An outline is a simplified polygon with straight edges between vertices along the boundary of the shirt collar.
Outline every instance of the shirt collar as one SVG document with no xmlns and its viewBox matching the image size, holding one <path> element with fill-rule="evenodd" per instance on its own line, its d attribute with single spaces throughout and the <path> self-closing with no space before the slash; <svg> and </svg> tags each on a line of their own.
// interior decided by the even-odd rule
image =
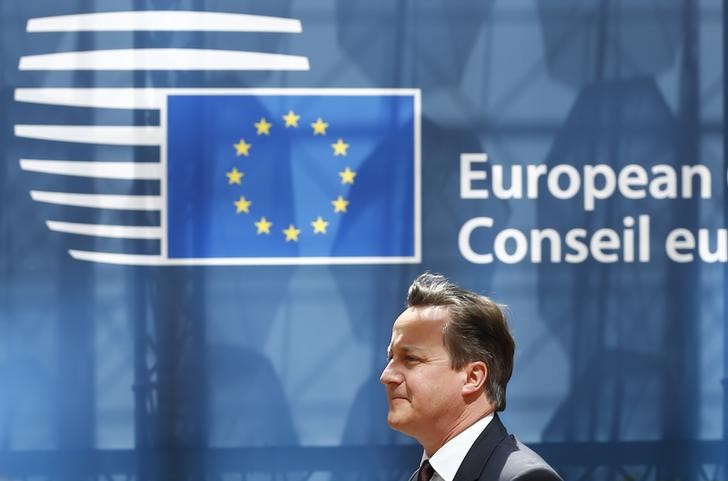
<svg viewBox="0 0 728 481">
<path fill-rule="evenodd" d="M 479 420 L 469 427 L 448 441 L 429 458 L 430 463 L 440 477 L 445 481 L 452 481 L 466 455 L 480 434 L 495 416 L 491 414 Z M 423 452 L 422 461 L 428 458 L 427 454 Z"/>
</svg>

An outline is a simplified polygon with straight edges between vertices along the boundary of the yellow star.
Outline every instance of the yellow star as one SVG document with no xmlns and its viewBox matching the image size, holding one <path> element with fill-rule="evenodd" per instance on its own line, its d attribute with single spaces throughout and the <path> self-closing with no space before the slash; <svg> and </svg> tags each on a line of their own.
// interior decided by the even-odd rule
<svg viewBox="0 0 728 481">
<path fill-rule="evenodd" d="M 239 143 L 235 144 L 234 145 L 234 146 L 236 150 L 236 156 L 245 155 L 243 156 L 248 156 L 251 145 L 251 144 L 246 143 L 244 139 L 240 139 Z"/>
<path fill-rule="evenodd" d="M 344 143 L 343 139 L 339 138 L 337 142 L 335 144 L 331 144 L 332 147 L 334 151 L 334 155 L 337 156 L 341 155 L 346 156 L 347 154 L 347 149 L 349 148 L 349 144 Z"/>
<path fill-rule="evenodd" d="M 300 233 L 300 229 L 296 229 L 294 225 L 290 224 L 288 228 L 282 231 L 285 235 L 286 236 L 285 240 L 286 242 L 293 241 L 297 242 L 298 241 L 298 237 Z"/>
<path fill-rule="evenodd" d="M 285 123 L 285 127 L 298 127 L 298 120 L 300 119 L 300 115 L 297 115 L 291 110 L 290 109 L 287 115 L 281 117 L 284 119 Z"/>
<path fill-rule="evenodd" d="M 228 178 L 228 183 L 229 185 L 236 184 L 240 185 L 241 184 L 241 180 L 244 175 L 244 173 L 237 170 L 237 168 L 233 167 L 232 171 L 225 173 Z"/>
<path fill-rule="evenodd" d="M 270 135 L 270 129 L 273 125 L 267 121 L 264 117 L 262 117 L 259 122 L 254 123 L 257 133 L 257 135 Z"/>
<path fill-rule="evenodd" d="M 239 213 L 238 214 L 242 212 L 247 213 L 249 213 L 249 209 L 251 204 L 253 202 L 246 199 L 242 195 L 238 200 L 233 203 L 236 207 L 236 213 Z"/>
<path fill-rule="evenodd" d="M 341 196 L 339 196 L 336 200 L 332 201 L 331 202 L 331 203 L 334 207 L 334 211 L 335 213 L 342 212 L 347 212 L 347 207 L 349 203 L 350 202 L 346 200 Z"/>
<path fill-rule="evenodd" d="M 329 224 L 330 223 L 324 220 L 319 216 L 315 221 L 311 222 L 311 226 L 312 225 L 314 230 L 314 234 L 317 234 L 321 233 L 326 234 L 327 232 L 326 230 Z"/>
<path fill-rule="evenodd" d="M 325 135 L 326 133 L 326 129 L 328 128 L 329 124 L 325 122 L 319 117 L 316 121 L 310 125 L 313 129 L 313 134 L 316 135 Z"/>
<path fill-rule="evenodd" d="M 265 217 L 261 217 L 259 221 L 254 223 L 257 228 L 257 233 L 258 235 L 263 234 L 270 234 L 270 227 L 272 226 L 272 222 L 269 222 Z"/>
<path fill-rule="evenodd" d="M 346 167 L 345 171 L 339 172 L 339 174 L 342 180 L 341 179 L 342 184 L 354 184 L 354 180 L 357 174 L 357 173 L 353 171 L 348 167 Z"/>
</svg>

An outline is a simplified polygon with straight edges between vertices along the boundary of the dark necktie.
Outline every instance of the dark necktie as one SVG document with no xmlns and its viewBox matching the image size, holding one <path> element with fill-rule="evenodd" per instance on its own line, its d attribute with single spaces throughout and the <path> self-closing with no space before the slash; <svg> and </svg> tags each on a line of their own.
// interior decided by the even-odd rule
<svg viewBox="0 0 728 481">
<path fill-rule="evenodd" d="M 430 481 L 434 473 L 434 468 L 430 464 L 429 460 L 425 460 L 422 464 L 418 472 L 417 481 Z"/>
</svg>

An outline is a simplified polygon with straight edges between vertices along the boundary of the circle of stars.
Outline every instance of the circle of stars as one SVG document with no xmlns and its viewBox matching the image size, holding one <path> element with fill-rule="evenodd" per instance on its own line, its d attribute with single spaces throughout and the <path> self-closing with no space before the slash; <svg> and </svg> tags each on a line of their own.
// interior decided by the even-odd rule
<svg viewBox="0 0 728 481">
<path fill-rule="evenodd" d="M 330 144 L 333 158 L 347 158 L 350 146 L 343 138 L 339 137 L 335 142 Z M 253 124 L 256 136 L 270 136 L 271 130 L 275 127 L 272 121 L 265 117 L 261 118 Z M 298 242 L 303 231 L 292 223 L 286 228 L 281 230 L 285 243 Z M 310 222 L 313 235 L 326 235 L 330 223 L 322 216 L 318 216 Z M 235 150 L 235 158 L 242 157 L 250 157 L 253 144 L 241 138 L 232 146 Z M 273 223 L 264 216 L 260 216 L 258 220 L 253 222 L 257 235 L 271 235 Z M 320 117 L 310 124 L 312 136 L 328 136 L 329 124 Z M 283 127 L 297 129 L 301 120 L 301 116 L 291 109 L 286 114 L 281 116 Z M 340 195 L 330 202 L 334 214 L 343 214 L 348 212 L 350 201 Z M 236 214 L 250 214 L 253 203 L 243 195 L 233 202 Z M 357 173 L 353 171 L 349 165 L 338 173 L 341 185 L 354 185 Z M 235 166 L 226 174 L 228 185 L 241 185 L 245 174 Z"/>
</svg>

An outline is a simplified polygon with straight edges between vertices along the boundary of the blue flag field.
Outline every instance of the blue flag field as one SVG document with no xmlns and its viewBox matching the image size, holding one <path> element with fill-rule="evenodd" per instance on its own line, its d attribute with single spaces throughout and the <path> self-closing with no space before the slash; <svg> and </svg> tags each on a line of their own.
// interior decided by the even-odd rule
<svg viewBox="0 0 728 481">
<path fill-rule="evenodd" d="M 418 257 L 418 207 L 416 187 L 418 181 L 416 96 L 411 91 L 404 94 L 321 94 L 314 90 L 294 95 L 288 90 L 283 94 L 168 95 L 166 118 L 167 122 L 166 168 L 167 172 L 167 256 L 171 259 L 201 259 L 242 258 L 253 263 L 388 263 L 415 262 Z"/>
</svg>

